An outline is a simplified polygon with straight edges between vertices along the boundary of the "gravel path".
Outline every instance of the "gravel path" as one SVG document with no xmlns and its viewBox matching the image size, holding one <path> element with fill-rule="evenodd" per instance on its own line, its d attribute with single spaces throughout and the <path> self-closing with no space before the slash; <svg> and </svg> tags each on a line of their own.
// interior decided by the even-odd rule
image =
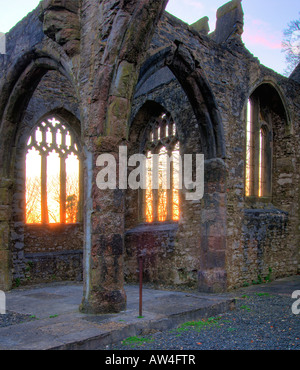
<svg viewBox="0 0 300 370">
<path fill-rule="evenodd" d="M 130 338 L 117 345 L 106 347 L 109 350 L 213 350 L 300 350 L 300 314 L 297 315 L 293 314 L 291 308 L 294 301 L 290 297 L 270 294 L 268 293 L 249 293 L 237 299 L 235 310 L 215 318 L 196 323 L 184 325 L 177 329 L 164 332 L 160 332 L 144 337 Z"/>
<path fill-rule="evenodd" d="M 25 322 L 31 321 L 35 319 L 33 316 L 20 314 L 18 313 L 6 311 L 8 312 L 5 314 L 1 314 L 0 317 L 0 328 L 22 323 Z"/>
</svg>

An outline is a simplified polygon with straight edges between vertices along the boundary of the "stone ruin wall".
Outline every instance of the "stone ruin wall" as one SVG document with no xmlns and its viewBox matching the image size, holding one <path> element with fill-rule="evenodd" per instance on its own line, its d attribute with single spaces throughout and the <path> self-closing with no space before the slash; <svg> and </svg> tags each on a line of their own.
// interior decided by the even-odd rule
<svg viewBox="0 0 300 370">
<path fill-rule="evenodd" d="M 194 30 L 184 27 L 180 21 L 167 15 L 162 19 L 152 42 L 149 54 L 155 54 L 155 50 L 168 46 L 171 41 L 177 40 L 189 46 L 200 63 L 216 98 L 224 127 L 226 147 L 226 182 L 223 189 L 224 208 L 227 220 L 225 230 L 217 226 L 213 232 L 215 236 L 208 243 L 207 255 L 218 246 L 220 236 L 226 240 L 226 268 L 228 289 L 250 284 L 266 277 L 273 279 L 299 272 L 299 208 L 298 189 L 299 177 L 297 173 L 298 153 L 298 134 L 299 116 L 297 108 L 299 97 L 299 88 L 298 84 L 279 75 L 273 71 L 259 64 L 258 60 L 245 49 L 238 39 L 232 40 L 226 47 L 217 45 L 208 38 L 193 35 Z M 244 180 L 245 126 L 245 110 L 248 96 L 262 82 L 276 87 L 280 91 L 287 114 L 286 121 L 273 117 L 274 143 L 272 185 L 272 199 L 262 203 L 258 201 L 249 203 L 245 198 Z M 179 228 L 174 239 L 174 231 L 162 235 L 162 250 L 147 265 L 147 270 L 152 277 L 152 282 L 165 282 L 171 285 L 194 286 L 199 283 L 197 274 L 204 245 L 201 241 L 201 226 L 195 229 L 194 225 L 201 225 L 210 217 L 216 220 L 216 215 L 222 208 L 212 211 L 206 210 L 201 218 L 201 210 L 206 206 L 202 202 L 197 211 L 179 222 Z M 148 92 L 144 91 L 143 101 L 154 100 L 169 108 L 166 100 L 170 97 L 173 102 L 179 101 L 171 95 L 175 88 L 168 89 L 171 82 L 162 86 L 149 86 Z M 136 248 L 136 243 L 143 244 L 134 230 L 129 230 L 127 248 L 132 262 L 132 253 Z M 222 266 L 222 251 L 211 257 L 210 266 Z M 154 251 L 159 250 L 156 233 L 152 233 L 150 240 L 146 236 L 147 244 L 153 245 Z M 137 277 L 136 271 L 138 262 L 137 254 L 133 253 L 135 263 L 129 275 Z M 180 115 L 173 106 L 169 111 L 184 120 L 184 114 Z M 173 258 L 177 253 L 179 263 L 174 265 Z M 192 123 L 189 128 L 190 136 L 194 136 Z M 135 100 L 137 106 L 141 106 L 139 95 Z M 137 203 L 129 201 L 128 205 Z M 192 148 L 188 147 L 186 153 Z M 127 266 L 126 271 L 131 268 Z"/>
<path fill-rule="evenodd" d="M 83 267 L 82 263 L 83 249 L 83 227 L 82 223 L 71 225 L 24 225 L 25 206 L 24 202 L 25 184 L 25 148 L 30 132 L 39 121 L 51 113 L 58 118 L 66 118 L 72 128 L 73 121 L 79 120 L 78 102 L 67 79 L 55 71 L 49 71 L 41 80 L 34 93 L 27 108 L 18 132 L 18 142 L 16 154 L 16 183 L 13 198 L 13 228 L 11 232 L 12 243 L 13 267 L 12 273 L 15 282 L 27 283 L 72 280 L 82 281 Z"/>
<path fill-rule="evenodd" d="M 201 236 L 198 227 L 201 211 L 201 202 L 191 202 L 185 201 L 185 193 L 181 190 L 181 218 L 179 223 L 175 222 L 164 225 L 139 225 L 138 192 L 128 190 L 126 209 L 128 209 L 126 220 L 125 255 L 125 264 L 126 268 L 125 277 L 128 281 L 136 281 L 137 275 L 138 255 L 143 251 L 147 254 L 144 262 L 145 274 L 145 282 L 150 282 L 159 286 L 163 281 L 165 285 L 178 285 L 183 284 L 193 287 L 197 287 L 197 276 L 199 261 L 199 240 Z M 182 153 L 201 153 L 201 146 L 197 129 L 197 122 L 189 102 L 184 92 L 170 71 L 159 71 L 159 79 L 155 74 L 141 86 L 140 90 L 136 92 L 132 115 L 134 117 L 147 101 L 154 101 L 171 113 L 177 127 Z M 139 149 L 138 145 L 132 148 L 132 153 L 137 153 Z M 161 84 L 162 79 L 165 83 Z"/>
<path fill-rule="evenodd" d="M 103 256 L 93 255 L 91 285 L 106 284 L 106 278 L 99 276 L 110 260 L 119 261 L 114 271 L 121 285 L 121 243 L 117 243 L 116 256 L 102 254 L 111 237 L 103 236 L 104 232 L 114 234 L 119 228 L 125 240 L 125 256 L 124 275 L 129 282 L 136 281 L 137 255 L 142 241 L 148 252 L 146 263 L 145 277 L 147 281 L 170 286 L 198 288 L 207 291 L 222 291 L 251 283 L 261 277 L 267 276 L 271 268 L 273 278 L 299 273 L 300 268 L 299 247 L 300 210 L 299 203 L 299 164 L 300 81 L 285 78 L 265 67 L 243 47 L 240 38 L 240 21 L 233 36 L 223 39 L 231 24 L 226 14 L 233 14 L 239 21 L 241 14 L 220 13 L 218 32 L 208 35 L 205 25 L 188 26 L 170 15 L 164 14 L 157 27 L 145 55 L 146 60 L 167 48 L 182 53 L 187 64 L 195 62 L 196 68 L 208 85 L 218 112 L 224 132 L 223 140 L 224 152 L 215 157 L 206 158 L 205 198 L 195 204 L 183 204 L 183 219 L 176 225 L 150 227 L 138 224 L 136 201 L 137 194 L 127 193 L 125 209 L 122 197 L 116 192 L 113 200 L 106 194 L 92 192 L 95 213 L 91 219 L 92 244 L 102 244 L 97 250 Z M 53 12 L 44 14 L 44 31 L 50 38 L 46 37 L 42 30 L 39 10 L 34 11 L 14 28 L 8 36 L 9 59 L 0 57 L 0 77 L 12 82 L 14 77 L 2 75 L 17 61 L 15 68 L 22 70 L 22 62 L 32 55 L 19 59 L 25 50 L 36 44 L 41 45 L 37 49 L 40 57 L 50 47 L 58 61 L 70 72 L 73 85 L 55 71 L 47 73 L 36 89 L 25 112 L 18 134 L 21 138 L 23 128 L 32 127 L 43 114 L 57 108 L 63 108 L 82 121 L 81 133 L 88 149 L 92 151 L 97 147 L 93 157 L 108 148 L 114 153 L 116 140 L 105 139 L 105 126 L 101 117 L 106 108 L 96 87 L 98 82 L 107 85 L 112 71 L 107 67 L 99 77 L 96 73 L 100 67 L 99 56 L 110 55 L 107 50 L 107 36 L 113 28 L 112 20 L 119 10 L 106 0 L 104 12 L 111 6 L 110 18 L 102 17 L 102 41 L 96 40 L 93 32 L 87 32 L 98 25 L 96 17 L 100 15 L 94 3 L 90 5 L 84 2 L 81 14 L 82 28 L 81 42 L 76 26 L 70 34 L 62 32 L 66 26 L 63 20 L 74 19 L 75 27 L 78 20 L 71 8 L 72 18 L 61 12 L 56 29 L 51 28 Z M 1 285 L 9 287 L 9 278 L 6 272 L 11 248 L 13 265 L 12 272 L 15 278 L 40 278 L 46 280 L 54 276 L 71 279 L 82 277 L 82 252 L 80 246 L 86 246 L 87 240 L 83 229 L 87 225 L 75 225 L 73 230 L 63 230 L 48 244 L 48 230 L 30 230 L 22 224 L 22 176 L 18 175 L 23 167 L 17 164 L 15 171 L 18 181 L 14 184 L 3 175 L 0 182 L 0 257 Z M 267 202 L 248 202 L 244 195 L 245 151 L 245 112 L 248 96 L 262 83 L 272 85 L 282 99 L 287 118 L 285 123 L 273 116 L 274 144 L 272 186 L 272 198 Z M 180 123 L 186 139 L 185 151 L 200 151 L 194 108 L 185 89 L 175 78 L 163 84 L 145 85 L 135 94 L 130 121 L 147 100 L 153 100 L 164 106 Z M 117 93 L 108 100 L 113 103 L 108 109 L 111 134 L 126 130 L 120 123 L 127 122 L 128 102 L 122 95 L 135 87 L 127 81 L 123 86 L 112 85 L 112 90 Z M 96 172 L 89 169 L 85 160 L 85 175 L 94 176 Z M 75 245 L 68 240 L 69 232 L 77 236 Z M 131 63 L 136 57 L 128 52 L 125 56 Z M 116 110 L 123 106 L 124 111 L 119 117 Z M 100 108 L 93 116 L 92 112 L 97 103 Z M 8 89 L 1 84 L 3 96 Z M 133 65 L 122 62 L 124 69 Z M 93 47 L 96 51 L 95 55 L 90 54 Z M 1 167 L 6 166 L 1 158 Z M 110 49 L 113 56 L 116 50 Z"/>
</svg>

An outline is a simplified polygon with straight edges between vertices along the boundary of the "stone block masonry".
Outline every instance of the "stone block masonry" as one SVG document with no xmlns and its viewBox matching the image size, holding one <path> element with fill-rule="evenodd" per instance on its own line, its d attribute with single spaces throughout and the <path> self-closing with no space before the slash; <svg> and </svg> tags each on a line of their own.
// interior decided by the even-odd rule
<svg viewBox="0 0 300 370">
<path fill-rule="evenodd" d="M 9 290 L 16 279 L 25 282 L 47 281 L 55 276 L 59 279 L 84 279 L 84 289 L 81 310 L 88 313 L 118 312 L 126 308 L 125 282 L 136 282 L 136 271 L 140 252 L 145 256 L 144 281 L 162 286 L 211 292 L 227 291 L 263 278 L 271 279 L 299 273 L 300 217 L 299 135 L 300 121 L 300 103 L 299 66 L 288 79 L 262 65 L 245 47 L 242 40 L 244 14 L 240 0 L 229 1 L 217 11 L 216 29 L 210 32 L 205 14 L 199 14 L 200 21 L 190 26 L 164 11 L 167 1 L 147 0 L 87 0 L 79 1 L 45 0 L 6 35 L 6 55 L 0 55 L 0 290 Z M 145 153 L 149 126 L 165 112 L 176 125 L 180 154 L 205 154 L 205 188 L 203 200 L 188 201 L 185 196 L 190 189 L 182 188 L 179 193 L 180 219 L 176 221 L 145 223 L 145 195 L 142 191 L 129 189 L 100 190 L 97 186 L 97 158 L 102 154 L 111 154 L 117 159 L 120 146 L 127 146 L 128 156 Z M 66 123 L 76 138 L 80 155 L 80 191 L 81 197 L 79 223 L 72 225 L 26 225 L 25 220 L 25 150 L 31 131 L 48 115 L 56 116 Z M 247 110 L 249 98 L 253 105 L 252 149 L 247 146 Z M 258 166 L 262 149 L 258 140 L 268 127 L 265 143 L 263 166 Z M 171 146 L 166 138 L 160 138 L 160 145 Z M 258 168 L 265 168 L 264 177 Z M 250 163 L 250 176 L 246 175 Z"/>
</svg>

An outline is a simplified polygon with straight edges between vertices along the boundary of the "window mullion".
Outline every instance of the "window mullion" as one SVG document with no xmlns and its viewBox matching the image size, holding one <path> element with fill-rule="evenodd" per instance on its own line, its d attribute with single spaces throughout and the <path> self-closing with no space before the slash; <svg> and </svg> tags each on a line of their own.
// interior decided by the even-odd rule
<svg viewBox="0 0 300 370">
<path fill-rule="evenodd" d="M 148 162 L 148 168 L 147 166 L 148 176 L 151 172 L 151 177 L 152 181 L 147 180 L 147 185 L 148 189 L 144 192 L 144 215 L 147 222 L 169 221 L 173 220 L 175 212 L 174 211 L 174 170 L 175 166 L 172 157 L 173 153 L 172 148 L 174 146 L 177 134 L 176 133 L 176 127 L 170 116 L 163 112 L 160 116 L 149 122 L 150 127 L 145 134 L 147 135 L 147 140 L 146 147 L 150 150 L 153 155 L 151 163 Z"/>
<path fill-rule="evenodd" d="M 158 215 L 159 199 L 159 194 L 158 189 L 152 189 L 153 203 L 153 220 L 154 222 L 158 221 Z"/>
<path fill-rule="evenodd" d="M 41 220 L 43 224 L 49 223 L 48 207 L 47 196 L 47 153 L 41 153 Z"/>
<path fill-rule="evenodd" d="M 252 121 L 253 129 L 253 146 L 254 152 L 252 157 L 253 163 L 252 169 L 253 171 L 253 191 L 252 195 L 258 196 L 259 192 L 259 170 L 260 148 L 260 132 L 259 111 L 259 101 L 258 99 L 254 99 L 252 106 L 252 117 L 253 117 Z"/>
<path fill-rule="evenodd" d="M 172 220 L 173 214 L 173 174 L 174 168 L 173 170 L 174 165 L 173 164 L 173 160 L 170 160 L 169 165 L 170 165 L 169 168 L 170 173 L 168 173 L 166 174 L 169 180 L 168 182 L 167 193 L 167 219 L 168 221 Z M 168 154 L 169 159 L 171 159 L 172 153 L 169 149 Z M 168 165 L 167 167 L 167 172 L 168 170 Z"/>
<path fill-rule="evenodd" d="M 152 208 L 153 216 L 153 221 L 156 222 L 159 220 L 159 161 L 157 155 L 153 155 L 152 168 L 152 190 L 153 210 Z M 157 154 L 156 149 L 153 154 Z"/>
<path fill-rule="evenodd" d="M 78 203 L 79 205 L 78 220 L 76 221 L 81 222 L 82 220 L 82 208 L 83 190 L 83 177 L 82 175 L 83 171 L 82 167 L 82 163 L 83 162 L 79 161 L 79 181 L 79 196 Z"/>
<path fill-rule="evenodd" d="M 60 222 L 62 223 L 66 223 L 66 166 L 65 155 L 60 155 Z"/>
<path fill-rule="evenodd" d="M 31 157 L 31 163 L 26 163 L 26 203 L 30 195 L 38 198 L 36 201 L 38 205 L 34 206 L 34 200 L 31 199 L 31 209 L 26 205 L 26 221 L 30 212 L 31 214 L 30 223 L 38 222 L 43 224 L 56 223 L 76 222 L 78 219 L 78 205 L 82 198 L 81 195 L 82 189 L 81 162 L 78 157 L 78 149 L 77 144 L 70 130 L 63 124 L 54 118 L 50 118 L 39 123 L 27 141 L 27 151 L 37 151 L 40 156 L 40 163 L 39 168 L 41 169 L 37 175 L 39 179 L 37 185 L 33 174 L 37 172 L 34 168 L 37 160 L 33 153 Z M 67 203 L 67 197 L 68 193 L 71 201 Z M 31 187 L 29 186 L 29 179 L 32 183 Z"/>
</svg>

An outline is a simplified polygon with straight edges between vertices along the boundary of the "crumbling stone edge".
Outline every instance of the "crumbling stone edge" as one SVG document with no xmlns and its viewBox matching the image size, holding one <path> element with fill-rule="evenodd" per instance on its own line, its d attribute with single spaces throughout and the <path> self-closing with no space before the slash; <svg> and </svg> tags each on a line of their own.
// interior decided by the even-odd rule
<svg viewBox="0 0 300 370">
<path fill-rule="evenodd" d="M 146 335 L 158 331 L 162 331 L 171 330 L 188 321 L 196 321 L 204 318 L 215 317 L 235 309 L 236 302 L 236 298 L 229 298 L 225 300 L 214 304 L 210 306 L 203 307 L 189 311 L 173 314 L 157 319 L 153 319 L 149 320 L 145 319 L 137 319 L 137 322 L 126 324 L 121 328 L 103 333 L 99 335 L 81 340 L 67 343 L 47 349 L 50 350 L 99 350 L 103 349 L 107 346 L 120 342 L 128 337 L 135 336 Z"/>
</svg>

